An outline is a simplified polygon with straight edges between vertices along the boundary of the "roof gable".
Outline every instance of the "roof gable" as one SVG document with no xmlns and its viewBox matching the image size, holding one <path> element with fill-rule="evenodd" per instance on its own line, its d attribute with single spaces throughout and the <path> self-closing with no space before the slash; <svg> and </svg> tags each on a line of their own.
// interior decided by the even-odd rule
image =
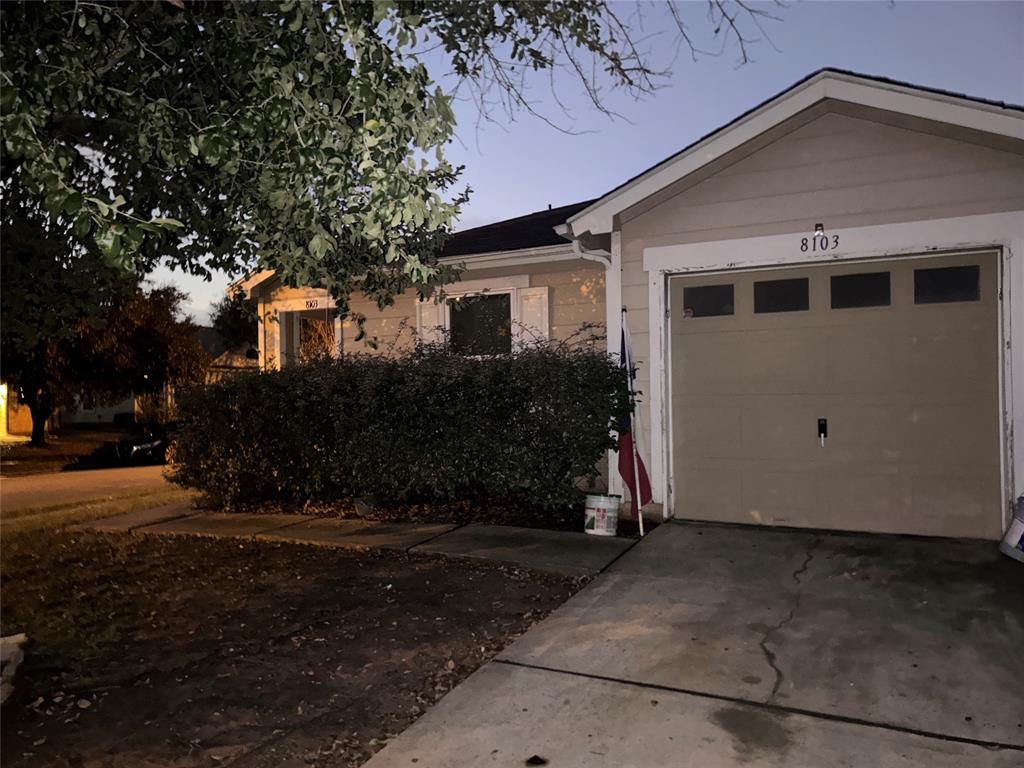
<svg viewBox="0 0 1024 768">
<path fill-rule="evenodd" d="M 612 232 L 616 215 L 675 183 L 826 100 L 845 102 L 953 125 L 990 134 L 1024 140 L 1024 107 L 1011 105 L 834 69 L 826 69 L 815 73 L 774 97 L 741 115 L 731 122 L 694 142 L 679 152 L 620 185 L 568 219 L 568 224 L 575 238 L 587 233 L 594 235 Z"/>
</svg>

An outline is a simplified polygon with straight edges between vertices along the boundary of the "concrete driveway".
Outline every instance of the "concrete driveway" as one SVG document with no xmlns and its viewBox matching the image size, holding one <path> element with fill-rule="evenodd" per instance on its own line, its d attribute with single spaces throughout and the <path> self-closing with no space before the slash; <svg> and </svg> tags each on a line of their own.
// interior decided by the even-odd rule
<svg viewBox="0 0 1024 768">
<path fill-rule="evenodd" d="M 367 768 L 423 766 L 696 766 L 779 766 L 823 768 L 837 766 L 1018 766 L 1024 764 L 1024 568 L 997 553 L 994 543 L 825 534 L 669 523 L 657 529 L 578 595 L 467 680 L 369 762 Z"/>
<path fill-rule="evenodd" d="M 145 466 L 139 467 L 89 470 L 54 473 L 45 473 L 0 479 L 0 511 L 13 512 L 24 509 L 66 504 L 83 503 L 104 499 L 127 497 L 141 493 L 156 491 L 169 486 L 163 476 L 164 466 Z"/>
</svg>

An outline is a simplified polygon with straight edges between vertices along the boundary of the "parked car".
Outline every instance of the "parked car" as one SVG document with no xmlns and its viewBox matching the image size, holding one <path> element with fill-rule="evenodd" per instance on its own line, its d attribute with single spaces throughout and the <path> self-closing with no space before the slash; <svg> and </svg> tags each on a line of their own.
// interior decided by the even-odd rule
<svg viewBox="0 0 1024 768">
<path fill-rule="evenodd" d="M 164 464 L 167 460 L 167 454 L 171 436 L 178 427 L 176 422 L 146 428 L 138 433 L 116 441 L 107 442 L 74 464 L 68 469 L 87 469 L 105 467 L 134 466 Z"/>
</svg>

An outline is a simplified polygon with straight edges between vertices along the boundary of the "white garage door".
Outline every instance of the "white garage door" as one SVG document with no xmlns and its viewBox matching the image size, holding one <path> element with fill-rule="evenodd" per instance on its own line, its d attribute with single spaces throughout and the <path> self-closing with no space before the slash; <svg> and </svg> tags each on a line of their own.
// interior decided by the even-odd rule
<svg viewBox="0 0 1024 768">
<path fill-rule="evenodd" d="M 995 538 L 1001 534 L 998 318 L 998 254 L 986 253 L 674 278 L 670 281 L 674 514 L 681 518 L 849 530 Z"/>
</svg>

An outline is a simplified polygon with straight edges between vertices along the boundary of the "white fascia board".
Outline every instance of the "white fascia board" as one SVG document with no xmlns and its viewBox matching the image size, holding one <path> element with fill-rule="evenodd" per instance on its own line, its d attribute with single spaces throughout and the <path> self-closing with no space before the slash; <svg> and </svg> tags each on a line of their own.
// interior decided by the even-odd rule
<svg viewBox="0 0 1024 768">
<path fill-rule="evenodd" d="M 828 263 L 983 247 L 1005 244 L 1024 237 L 1024 211 L 1009 212 L 848 228 L 827 231 L 828 237 L 837 236 L 838 248 L 812 253 L 800 251 L 800 240 L 812 233 L 795 233 L 684 244 L 648 247 L 643 250 L 643 267 L 646 272 L 662 274 L 742 270 L 776 266 Z"/>
<path fill-rule="evenodd" d="M 448 265 L 460 265 L 469 270 L 496 268 L 557 261 L 576 260 L 580 258 L 573 248 L 572 243 L 566 242 L 565 244 L 507 251 L 499 251 L 440 258 L 440 263 Z"/>
<path fill-rule="evenodd" d="M 275 270 L 260 270 L 246 278 L 241 279 L 229 285 L 227 290 L 229 294 L 235 290 L 240 289 L 246 292 L 247 297 L 251 298 L 253 290 L 260 285 L 277 275 Z"/>
<path fill-rule="evenodd" d="M 572 243 L 568 241 L 564 244 L 517 250 L 500 251 L 441 258 L 439 263 L 446 264 L 463 265 L 467 270 L 504 267 L 558 261 L 576 260 L 581 258 L 575 251 Z M 250 297 L 252 290 L 275 276 L 275 270 L 262 270 L 249 277 L 237 281 L 228 286 L 228 292 L 238 289 L 245 290 Z"/>
<path fill-rule="evenodd" d="M 612 231 L 616 215 L 825 99 L 832 99 L 1024 140 L 1024 113 L 956 97 L 834 72 L 825 72 L 784 93 L 723 130 L 713 134 L 679 155 L 664 162 L 569 219 L 568 223 L 574 233 L 604 234 Z"/>
</svg>

